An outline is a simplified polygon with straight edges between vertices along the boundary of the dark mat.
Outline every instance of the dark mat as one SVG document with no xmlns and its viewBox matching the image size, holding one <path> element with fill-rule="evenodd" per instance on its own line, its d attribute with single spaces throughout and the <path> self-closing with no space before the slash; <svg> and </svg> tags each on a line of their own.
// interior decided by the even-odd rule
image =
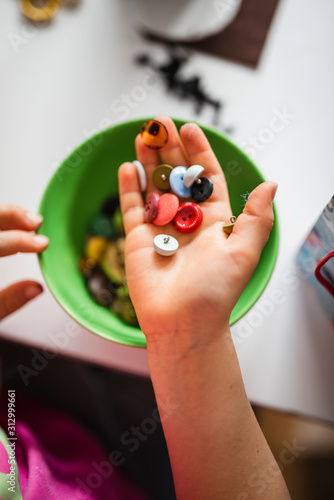
<svg viewBox="0 0 334 500">
<path fill-rule="evenodd" d="M 219 33 L 194 42 L 186 42 L 173 40 L 173 44 L 181 45 L 185 47 L 201 51 L 255 68 L 258 65 L 268 32 L 279 0 L 243 0 L 241 7 L 236 17 L 233 22 Z M 170 41 L 145 32 L 145 37 L 153 41 L 170 42 Z M 219 15 L 220 2 L 216 1 L 217 15 Z M 225 2 L 221 0 L 222 10 Z"/>
</svg>

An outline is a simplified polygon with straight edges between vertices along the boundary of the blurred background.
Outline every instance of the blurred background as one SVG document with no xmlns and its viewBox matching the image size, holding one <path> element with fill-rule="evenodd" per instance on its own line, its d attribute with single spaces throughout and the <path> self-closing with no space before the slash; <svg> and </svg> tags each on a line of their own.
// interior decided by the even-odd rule
<svg viewBox="0 0 334 500">
<path fill-rule="evenodd" d="M 280 247 L 276 267 L 268 286 L 256 305 L 232 329 L 248 395 L 260 424 L 286 479 L 293 499 L 318 500 L 334 498 L 334 359 L 333 300 L 325 310 L 317 292 L 296 263 L 296 256 L 313 226 L 333 195 L 332 134 L 334 127 L 334 73 L 332 64 L 334 52 L 334 2 L 323 0 L 317 4 L 310 0 L 223 0 L 206 1 L 93 0 L 2 0 L 0 6 L 0 86 L 0 198 L 36 212 L 47 183 L 62 161 L 74 148 L 99 131 L 127 120 L 165 114 L 209 126 L 228 137 L 250 156 L 266 179 L 279 182 L 276 204 L 280 229 Z M 34 348 L 52 344 L 55 332 L 63 331 L 69 319 L 47 290 L 40 299 L 1 323 L 0 337 Z M 148 376 L 146 351 L 117 345 L 97 337 L 82 328 L 81 334 L 59 349 L 62 354 L 108 368 Z M 0 261 L 0 287 L 24 277 L 43 280 L 35 256 L 18 256 Z M 265 473 L 254 487 L 254 492 L 269 479 Z"/>
</svg>

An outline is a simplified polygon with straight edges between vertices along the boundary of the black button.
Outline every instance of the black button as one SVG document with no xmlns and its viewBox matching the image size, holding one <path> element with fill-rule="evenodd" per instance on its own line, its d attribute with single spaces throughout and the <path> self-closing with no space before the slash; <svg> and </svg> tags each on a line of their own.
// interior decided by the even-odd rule
<svg viewBox="0 0 334 500">
<path fill-rule="evenodd" d="M 202 178 L 197 179 L 201 181 L 199 184 L 197 180 L 192 186 L 191 189 L 191 193 L 193 200 L 197 203 L 203 202 L 207 200 L 211 195 L 213 191 L 213 184 L 211 180 L 209 178 L 201 177 Z"/>
<path fill-rule="evenodd" d="M 113 216 L 116 210 L 119 205 L 119 199 L 118 195 L 115 195 L 110 197 L 105 200 L 101 207 L 101 212 L 105 215 L 111 217 Z"/>
<path fill-rule="evenodd" d="M 88 279 L 87 284 L 88 289 L 92 297 L 97 303 L 101 305 L 108 306 L 112 303 L 113 295 L 109 288 L 109 281 L 105 274 L 99 268 L 95 268 L 90 278 Z"/>
</svg>

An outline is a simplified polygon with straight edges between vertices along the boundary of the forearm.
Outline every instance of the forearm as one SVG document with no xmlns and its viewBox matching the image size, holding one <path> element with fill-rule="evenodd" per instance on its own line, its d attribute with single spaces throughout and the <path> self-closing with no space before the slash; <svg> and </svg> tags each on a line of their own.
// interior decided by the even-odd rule
<svg viewBox="0 0 334 500">
<path fill-rule="evenodd" d="M 170 336 L 167 345 L 154 341 L 148 344 L 148 356 L 150 371 L 169 451 L 176 491 L 178 500 L 213 500 L 217 499 L 244 500 L 253 497 L 256 489 L 257 498 L 274 500 L 290 498 L 280 472 L 254 416 L 245 392 L 238 362 L 229 331 L 224 331 L 211 337 L 208 332 L 203 332 L 206 338 L 201 342 L 195 344 L 187 341 L 184 332 L 176 332 Z M 252 486 L 257 475 L 263 477 L 266 486 L 262 494 L 258 494 L 259 488 Z M 163 403 L 169 400 L 169 409 L 168 413 Z"/>
</svg>

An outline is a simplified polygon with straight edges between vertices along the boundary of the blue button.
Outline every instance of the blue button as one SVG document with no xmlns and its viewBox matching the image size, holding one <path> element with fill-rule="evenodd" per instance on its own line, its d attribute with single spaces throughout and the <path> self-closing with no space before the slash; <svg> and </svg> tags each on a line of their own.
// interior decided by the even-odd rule
<svg viewBox="0 0 334 500">
<path fill-rule="evenodd" d="M 186 187 L 184 184 L 183 179 L 185 174 L 187 170 L 187 167 L 183 166 L 178 166 L 174 168 L 170 174 L 169 181 L 171 188 L 175 194 L 179 197 L 183 198 L 187 198 L 191 197 L 191 189 Z"/>
</svg>

